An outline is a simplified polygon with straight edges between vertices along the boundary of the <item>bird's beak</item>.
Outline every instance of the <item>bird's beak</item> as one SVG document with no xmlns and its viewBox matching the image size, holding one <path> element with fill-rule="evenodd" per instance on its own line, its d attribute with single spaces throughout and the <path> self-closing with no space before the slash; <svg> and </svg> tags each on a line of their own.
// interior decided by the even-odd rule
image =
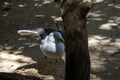
<svg viewBox="0 0 120 80">
<path fill-rule="evenodd" d="M 64 43 L 65 42 L 63 38 L 60 38 L 60 41 Z"/>
</svg>

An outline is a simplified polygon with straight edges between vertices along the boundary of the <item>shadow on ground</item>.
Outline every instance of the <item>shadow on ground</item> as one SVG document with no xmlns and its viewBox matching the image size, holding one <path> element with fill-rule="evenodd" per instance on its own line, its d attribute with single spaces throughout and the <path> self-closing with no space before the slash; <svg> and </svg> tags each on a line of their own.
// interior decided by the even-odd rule
<svg viewBox="0 0 120 80">
<path fill-rule="evenodd" d="M 120 1 L 118 0 L 104 0 L 104 1 L 96 3 L 91 11 L 88 15 L 88 26 L 89 44 L 89 48 L 91 55 L 92 70 L 91 73 L 92 74 L 91 76 L 92 80 L 118 80 L 120 77 L 120 73 L 119 75 L 120 69 L 120 64 L 119 66 L 120 58 L 120 13 L 119 15 L 120 9 L 120 5 L 119 7 Z M 111 56 L 115 54 L 117 55 L 115 56 Z"/>
<path fill-rule="evenodd" d="M 1 23 L 0 35 L 1 39 L 0 40 L 0 63 L 1 61 L 0 68 L 1 68 L 0 72 L 13 72 L 18 73 L 15 75 L 18 76 L 17 74 L 24 74 L 33 76 L 37 76 L 37 77 L 42 75 L 43 78 L 42 79 L 50 78 L 58 80 L 64 77 L 64 62 L 61 60 L 52 60 L 44 57 L 39 48 L 40 41 L 41 41 L 40 37 L 28 36 L 20 36 L 17 34 L 17 30 L 22 29 L 27 29 L 43 27 L 46 28 L 56 28 L 54 21 L 54 19 L 58 20 L 60 22 L 59 14 L 60 16 L 59 9 L 59 5 L 58 5 L 51 0 L 28 0 L 30 1 L 22 0 L 10 0 L 12 1 L 7 1 L 2 3 L 2 8 L 0 12 L 0 25 Z"/>
<path fill-rule="evenodd" d="M 23 75 L 16 73 L 6 73 L 0 72 L 0 80 L 13 80 L 14 77 L 14 80 L 43 80 L 41 78 L 33 76 L 29 76 Z"/>
<path fill-rule="evenodd" d="M 17 34 L 17 30 L 22 29 L 28 29 L 42 27 L 56 28 L 54 23 L 54 19 L 60 20 L 59 15 L 59 6 L 50 0 L 12 0 L 9 2 L 4 2 L 3 9 L 1 9 L 0 14 L 0 28 L 1 26 L 0 33 L 0 75 L 10 75 L 13 76 L 14 74 L 19 77 L 20 75 L 20 79 L 25 78 L 26 80 L 30 80 L 34 78 L 25 77 L 24 75 L 35 76 L 41 79 L 48 77 L 52 80 L 53 78 L 56 80 L 63 80 L 64 78 L 64 64 L 62 60 L 52 60 L 45 58 L 44 59 L 43 53 L 42 55 L 39 48 L 40 38 L 41 37 L 36 37 L 26 36 L 22 37 Z M 91 11 L 88 15 L 88 27 L 89 45 L 89 49 L 91 56 L 91 64 L 92 68 L 91 73 L 91 80 L 119 80 L 120 78 L 120 73 L 119 75 L 120 69 L 120 62 L 119 53 L 115 56 L 110 56 L 112 55 L 120 50 L 120 15 L 119 13 L 120 9 L 120 5 L 119 7 L 120 1 L 118 0 L 105 0 L 96 3 Z M 0 79 L 5 80 L 4 76 L 1 78 L 0 76 Z M 7 73 L 8 72 L 15 72 L 13 73 Z M 36 79 L 34 80 L 38 80 L 40 79 Z M 11 79 L 7 78 L 12 80 L 10 76 L 10 78 Z"/>
</svg>

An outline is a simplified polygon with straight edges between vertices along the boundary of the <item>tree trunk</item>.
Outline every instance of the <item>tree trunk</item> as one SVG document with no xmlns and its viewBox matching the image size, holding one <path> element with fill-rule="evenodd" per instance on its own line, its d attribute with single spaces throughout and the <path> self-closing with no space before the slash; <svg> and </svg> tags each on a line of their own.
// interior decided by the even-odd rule
<svg viewBox="0 0 120 80">
<path fill-rule="evenodd" d="M 79 0 L 63 0 L 61 6 L 61 13 L 63 20 L 64 24 L 65 36 L 66 54 L 66 67 L 65 76 L 65 80 L 90 80 L 90 60 L 88 48 L 88 38 L 87 33 L 86 20 L 86 16 L 88 12 L 92 6 L 92 3 L 83 3 L 82 0 L 81 1 Z"/>
</svg>

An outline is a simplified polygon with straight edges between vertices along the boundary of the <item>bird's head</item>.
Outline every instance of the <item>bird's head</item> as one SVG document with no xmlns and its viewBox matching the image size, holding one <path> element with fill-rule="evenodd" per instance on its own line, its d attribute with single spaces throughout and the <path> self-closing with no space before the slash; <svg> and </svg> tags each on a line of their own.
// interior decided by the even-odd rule
<svg viewBox="0 0 120 80">
<path fill-rule="evenodd" d="M 50 33 L 49 35 L 51 40 L 55 40 L 56 42 L 60 42 L 64 43 L 64 39 L 62 35 L 63 34 L 57 31 L 54 32 Z"/>
<path fill-rule="evenodd" d="M 61 32 L 56 32 L 58 31 L 54 32 L 54 36 L 55 40 L 59 42 L 63 42 L 64 44 L 64 39 Z"/>
</svg>

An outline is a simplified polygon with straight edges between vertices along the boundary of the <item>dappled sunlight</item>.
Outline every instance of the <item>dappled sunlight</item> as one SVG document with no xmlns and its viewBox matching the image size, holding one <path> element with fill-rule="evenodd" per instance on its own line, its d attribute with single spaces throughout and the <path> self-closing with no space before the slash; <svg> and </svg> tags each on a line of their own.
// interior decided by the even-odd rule
<svg viewBox="0 0 120 80">
<path fill-rule="evenodd" d="M 120 19 L 119 15 L 114 14 L 117 13 L 119 13 L 119 9 L 115 8 L 116 5 L 118 5 L 116 1 L 114 3 L 112 0 L 110 1 L 106 0 L 106 1 L 97 2 L 93 9 L 91 11 L 88 15 L 88 33 L 91 37 L 93 35 L 94 37 L 94 34 L 104 37 L 109 38 L 107 39 L 111 38 L 113 42 L 114 41 L 116 40 L 114 39 L 119 39 L 119 34 L 120 28 L 119 24 L 120 26 Z M 114 10 L 114 12 L 111 11 Z M 103 8 L 104 6 L 104 10 Z"/>
<path fill-rule="evenodd" d="M 61 60 L 54 60 L 46 58 L 44 56 L 41 52 L 39 47 L 41 38 L 36 36 L 23 36 L 23 37 L 16 34 L 17 35 L 10 35 L 9 37 L 5 35 L 5 37 L 4 35 L 0 41 L 3 41 L 1 42 L 0 43 L 0 72 L 15 72 L 21 74 L 29 75 L 34 76 L 38 76 L 43 79 L 47 79 L 54 80 L 60 76 L 58 75 L 62 75 L 63 78 L 64 74 L 62 73 L 64 70 L 64 62 Z"/>
<path fill-rule="evenodd" d="M 90 77 L 92 80 L 103 80 L 103 79 L 95 74 L 91 74 Z"/>
<path fill-rule="evenodd" d="M 98 46 L 103 44 L 107 44 L 111 42 L 109 41 L 112 39 L 98 35 L 91 35 L 93 36 L 89 36 L 89 45 L 92 46 Z"/>
<path fill-rule="evenodd" d="M 114 17 L 116 23 L 119 24 L 120 24 L 120 17 L 116 17 L 118 16 Z M 120 26 L 119 25 L 119 27 L 120 27 Z"/>
<path fill-rule="evenodd" d="M 120 5 L 115 5 L 115 9 L 116 8 L 120 9 Z"/>
<path fill-rule="evenodd" d="M 105 23 L 107 24 L 102 24 L 99 28 L 99 29 L 108 30 L 112 30 L 112 26 L 116 26 L 117 28 L 118 25 L 114 23 Z"/>
<path fill-rule="evenodd" d="M 99 18 L 105 15 L 100 12 L 102 11 L 93 11 L 95 12 L 91 12 L 87 15 L 94 18 L 95 17 L 99 17 Z"/>
<path fill-rule="evenodd" d="M 3 20 L 5 28 L 6 27 L 10 29 L 5 30 L 7 31 L 11 31 L 9 30 L 13 31 L 9 28 L 12 26 L 13 27 L 17 30 L 18 29 L 28 28 L 32 28 L 35 27 L 33 28 L 45 27 L 49 27 L 53 26 L 54 22 L 53 23 L 54 19 L 55 19 L 59 17 L 60 17 L 60 11 L 57 9 L 59 8 L 57 4 L 53 2 L 55 1 L 51 0 L 32 0 L 28 1 L 12 1 L 4 2 L 4 6 L 6 6 L 2 8 L 5 9 L 3 8 L 8 9 L 10 10 L 5 11 L 7 10 L 2 11 L 3 13 L 1 15 L 1 19 Z M 2 26 L 4 25 L 1 25 L 2 29 L 1 27 L 2 32 L 5 32 L 4 28 Z M 45 13 L 48 11 L 49 11 L 49 13 Z"/>
<path fill-rule="evenodd" d="M 0 22 L 1 26 L 0 33 L 0 72 L 14 72 L 26 75 L 29 75 L 41 77 L 42 79 L 49 80 L 62 80 L 64 79 L 65 65 L 63 61 L 61 60 L 52 60 L 44 57 L 44 56 L 41 52 L 39 47 L 40 43 L 40 37 L 30 36 L 31 37 L 26 36 L 22 37 L 17 34 L 17 30 L 22 29 L 30 29 L 42 27 L 45 28 L 56 28 L 54 21 L 55 20 L 60 23 L 62 20 L 60 16 L 60 9 L 59 11 L 60 6 L 58 4 L 54 3 L 54 0 L 11 0 L 13 1 L 4 2 L 2 6 L 2 10 L 0 16 Z M 110 56 L 117 52 L 120 53 L 120 15 L 119 17 L 120 7 L 119 0 L 96 0 L 96 4 L 94 5 L 92 9 L 87 16 L 88 29 L 89 49 L 91 60 L 91 80 L 118 80 L 119 77 L 120 79 L 120 74 L 117 73 L 120 72 L 120 60 L 119 56 L 115 57 L 116 56 Z M 91 3 L 91 0 L 83 0 L 86 1 L 90 1 Z"/>
<path fill-rule="evenodd" d="M 54 1 L 51 0 L 32 0 L 36 2 L 34 5 L 34 6 L 41 7 L 45 5 L 50 4 Z"/>
<path fill-rule="evenodd" d="M 96 0 L 97 3 L 105 1 L 103 0 Z"/>
<path fill-rule="evenodd" d="M 37 62 L 33 60 L 32 59 L 31 57 L 27 57 L 20 55 L 11 54 L 7 51 L 1 51 L 0 54 L 0 72 L 14 72 L 18 67 L 23 66 L 28 64 L 32 64 Z"/>
<path fill-rule="evenodd" d="M 24 66 L 35 64 L 37 64 L 37 62 L 31 59 L 33 58 L 21 55 L 10 54 L 8 51 L 1 51 L 0 54 L 0 72 L 4 72 L 9 73 L 7 72 L 11 73 L 10 72 L 14 73 L 12 72 L 19 73 L 25 75 L 34 76 L 39 77 L 43 80 L 54 80 L 54 76 L 53 75 L 49 75 L 39 74 L 39 73 L 38 69 L 37 69 L 33 67 L 25 69 Z M 20 71 L 19 68 L 21 67 L 23 67 Z"/>
<path fill-rule="evenodd" d="M 38 7 L 42 7 L 42 4 L 35 3 L 34 6 Z"/>
<path fill-rule="evenodd" d="M 98 62 L 97 59 L 95 60 L 96 59 L 92 60 L 91 66 L 93 70 L 94 68 L 95 70 L 99 69 L 104 70 L 105 68 L 105 66 L 103 66 L 107 63 L 105 62 L 101 62 L 103 61 Z M 98 60 L 99 60 L 99 59 L 98 58 Z"/>
<path fill-rule="evenodd" d="M 120 62 L 119 58 L 120 50 L 120 21 L 119 10 L 120 12 L 119 4 L 119 0 L 95 0 L 97 1 L 93 8 L 90 12 L 87 17 L 88 21 L 88 35 L 89 45 L 89 49 L 91 60 L 91 79 L 94 80 L 118 80 L 120 78 L 118 72 L 120 68 L 119 62 Z M 114 54 L 117 53 L 116 56 L 110 56 Z"/>
<path fill-rule="evenodd" d="M 24 7 L 28 5 L 25 4 L 19 4 L 18 7 Z"/>
<path fill-rule="evenodd" d="M 119 46 L 120 40 L 120 38 L 115 39 L 115 40 L 114 42 L 112 36 L 111 38 L 103 36 L 97 35 L 90 35 L 88 39 L 89 39 L 88 44 L 89 42 L 89 47 L 91 50 L 95 50 L 97 54 L 97 50 L 99 55 L 100 52 L 104 53 L 105 51 L 105 54 L 108 54 L 110 55 L 115 52 L 119 50 L 120 48 L 120 44 Z M 93 53 L 94 55 L 94 52 L 90 52 Z M 96 51 L 95 49 L 96 47 Z M 106 53 L 106 52 L 107 52 L 108 53 Z"/>
<path fill-rule="evenodd" d="M 36 18 L 43 17 L 45 17 L 45 15 L 41 15 L 37 14 L 39 15 L 35 15 Z"/>
<path fill-rule="evenodd" d="M 45 1 L 41 4 L 50 4 L 52 0 L 43 0 Z"/>
</svg>

